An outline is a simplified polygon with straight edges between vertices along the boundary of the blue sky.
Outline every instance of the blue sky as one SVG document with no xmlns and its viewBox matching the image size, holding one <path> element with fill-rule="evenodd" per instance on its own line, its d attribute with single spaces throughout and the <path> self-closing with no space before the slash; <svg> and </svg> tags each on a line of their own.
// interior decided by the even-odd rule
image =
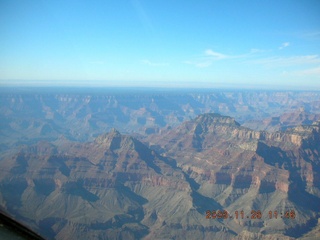
<svg viewBox="0 0 320 240">
<path fill-rule="evenodd" d="M 241 86 L 254 87 L 265 86 L 273 88 L 284 87 L 320 89 L 320 0 L 277 0 L 225 1 L 193 0 L 176 1 L 150 0 L 61 1 L 29 0 L 0 0 L 0 85 L 13 84 L 115 86 L 154 86 L 189 87 Z"/>
</svg>

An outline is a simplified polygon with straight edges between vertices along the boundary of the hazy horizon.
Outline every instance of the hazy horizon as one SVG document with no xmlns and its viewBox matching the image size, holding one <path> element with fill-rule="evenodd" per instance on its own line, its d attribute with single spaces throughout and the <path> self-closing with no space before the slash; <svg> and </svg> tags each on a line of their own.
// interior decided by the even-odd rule
<svg viewBox="0 0 320 240">
<path fill-rule="evenodd" d="M 170 90 L 179 89 L 184 90 L 182 89 L 215 90 L 223 89 L 230 90 L 259 90 L 282 91 L 320 91 L 320 86 L 309 86 L 287 85 L 281 85 L 273 84 L 275 85 L 261 84 L 246 84 L 218 83 L 196 82 L 169 82 L 149 82 L 137 81 L 133 82 L 127 81 L 116 82 L 106 81 L 108 82 L 101 81 L 97 82 L 73 81 L 39 81 L 18 80 L 10 81 L 0 81 L 0 88 L 67 88 L 82 88 L 93 89 L 106 88 L 113 89 L 111 88 L 136 89 L 140 88 L 143 89 L 166 89 Z"/>
</svg>

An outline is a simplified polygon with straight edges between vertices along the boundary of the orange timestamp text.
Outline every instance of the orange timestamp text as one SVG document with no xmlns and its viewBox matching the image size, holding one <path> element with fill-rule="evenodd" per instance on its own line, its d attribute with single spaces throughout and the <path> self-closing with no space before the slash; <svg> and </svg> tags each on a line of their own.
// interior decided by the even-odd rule
<svg viewBox="0 0 320 240">
<path fill-rule="evenodd" d="M 262 212 L 259 210 L 251 210 L 251 212 L 247 214 L 242 210 L 239 211 L 237 210 L 231 213 L 230 213 L 226 210 L 207 210 L 206 213 L 206 219 L 265 219 Z M 280 211 L 275 210 L 273 211 L 268 211 L 266 214 L 268 219 L 276 219 L 280 218 L 287 219 L 295 219 L 296 215 L 295 211 L 294 210 Z"/>
</svg>

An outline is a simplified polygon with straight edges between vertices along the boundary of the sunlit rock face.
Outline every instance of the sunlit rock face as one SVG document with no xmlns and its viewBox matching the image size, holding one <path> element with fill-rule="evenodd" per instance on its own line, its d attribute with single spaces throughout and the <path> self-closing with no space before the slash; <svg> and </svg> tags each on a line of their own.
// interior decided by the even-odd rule
<svg viewBox="0 0 320 240">
<path fill-rule="evenodd" d="M 182 169 L 198 184 L 199 192 L 209 198 L 216 200 L 225 209 L 231 212 L 239 208 L 244 209 L 258 209 L 265 212 L 282 209 L 296 208 L 300 215 L 298 219 L 286 223 L 281 222 L 275 230 L 273 225 L 268 227 L 274 220 L 266 219 L 262 223 L 264 231 L 270 233 L 296 227 L 307 226 L 314 218 L 306 215 L 304 211 L 310 211 L 317 215 L 320 207 L 319 182 L 319 169 L 320 165 L 319 158 L 320 143 L 319 138 L 319 124 L 316 122 L 308 126 L 300 126 L 281 132 L 271 132 L 255 131 L 242 127 L 230 118 L 214 114 L 205 114 L 163 134 L 154 135 L 149 137 L 150 145 L 157 149 L 164 149 L 167 156 L 174 158 Z M 309 204 L 303 204 L 307 200 Z"/>
<path fill-rule="evenodd" d="M 230 92 L 192 94 L 151 94 L 147 95 L 133 94 L 49 94 L 45 96 L 40 94 L 1 95 L 2 104 L 0 109 L 2 142 L 1 148 L 5 153 L 0 156 L 0 201 L 1 207 L 48 238 L 66 239 L 178 239 L 284 239 L 301 237 L 316 233 L 318 226 L 320 190 L 319 164 L 320 143 L 318 115 L 314 113 L 319 109 L 319 95 L 310 95 L 257 92 L 238 93 Z M 235 217 L 235 211 L 242 211 L 251 218 L 251 210 L 260 210 L 263 214 L 263 219 L 206 219 L 206 210 L 226 210 Z M 269 218 L 269 211 L 283 212 L 294 209 L 296 215 L 295 219 Z M 261 129 L 257 128 L 251 129 L 246 127 L 256 117 L 265 122 Z M 301 103 L 309 106 L 308 110 L 293 109 Z"/>
<path fill-rule="evenodd" d="M 192 232 L 198 236 L 204 234 L 209 237 L 218 236 L 224 227 L 223 223 L 219 222 L 209 225 L 200 207 L 200 203 L 194 204 L 194 190 L 183 171 L 177 167 L 174 160 L 162 156 L 131 136 L 121 134 L 114 128 L 112 131 L 97 137 L 94 141 L 85 143 L 71 142 L 67 140 L 62 140 L 53 144 L 41 142 L 29 147 L 25 146 L 17 153 L 2 159 L 1 164 L 4 173 L 0 177 L 1 199 L 1 206 L 24 222 L 32 221 L 35 229 L 47 238 L 70 239 L 98 237 L 103 238 L 111 236 L 118 238 L 126 237 L 130 239 L 160 237 L 165 235 L 178 236 L 183 231 Z M 235 235 L 232 231 L 226 231 L 225 235 L 230 237 Z M 18 171 L 20 176 L 15 176 Z"/>
</svg>

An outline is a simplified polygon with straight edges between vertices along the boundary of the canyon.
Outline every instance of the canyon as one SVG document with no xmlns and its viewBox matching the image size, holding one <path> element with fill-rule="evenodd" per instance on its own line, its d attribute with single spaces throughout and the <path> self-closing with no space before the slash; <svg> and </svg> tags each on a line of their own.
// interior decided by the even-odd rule
<svg viewBox="0 0 320 240">
<path fill-rule="evenodd" d="M 0 189 L 0 210 L 7 212 L 12 216 L 48 239 L 211 239 L 215 238 L 232 239 L 315 239 L 319 237 L 320 193 L 320 92 L 258 91 L 192 91 L 136 90 L 113 92 L 79 90 L 72 92 L 52 89 L 35 93 L 33 89 L 14 91 L 2 88 L 0 96 L 2 103 L 0 111 L 1 122 Z M 215 213 L 228 213 L 227 217 Z"/>
</svg>

